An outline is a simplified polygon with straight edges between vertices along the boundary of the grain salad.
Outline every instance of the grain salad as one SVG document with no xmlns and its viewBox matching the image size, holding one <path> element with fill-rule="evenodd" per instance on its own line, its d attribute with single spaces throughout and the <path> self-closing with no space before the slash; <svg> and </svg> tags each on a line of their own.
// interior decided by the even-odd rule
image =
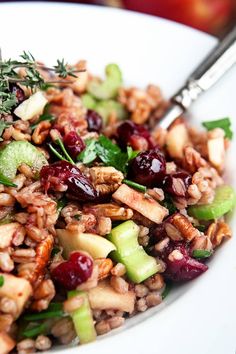
<svg viewBox="0 0 236 354">
<path fill-rule="evenodd" d="M 106 65 L 104 79 L 87 72 L 85 60 L 69 66 L 64 60 L 57 60 L 56 66 L 48 67 L 35 60 L 31 54 L 24 52 L 18 60 L 0 60 L 0 354 L 14 353 L 25 354 L 49 350 L 53 345 L 76 343 L 83 344 L 93 341 L 97 337 L 123 325 L 127 319 L 163 302 L 174 283 L 190 281 L 207 271 L 209 259 L 214 256 L 217 247 L 232 236 L 230 228 L 225 219 L 226 214 L 234 208 L 236 198 L 234 191 L 223 179 L 225 157 L 232 135 L 229 117 L 205 122 L 201 130 L 190 126 L 184 117 L 177 118 L 166 131 L 156 124 L 169 104 L 157 86 L 149 85 L 144 89 L 123 86 L 122 72 L 117 64 Z"/>
</svg>

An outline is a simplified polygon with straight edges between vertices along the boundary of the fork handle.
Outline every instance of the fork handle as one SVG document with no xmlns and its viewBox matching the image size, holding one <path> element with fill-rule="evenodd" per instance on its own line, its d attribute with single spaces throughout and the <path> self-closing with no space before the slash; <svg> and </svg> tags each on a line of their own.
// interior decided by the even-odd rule
<svg viewBox="0 0 236 354">
<path fill-rule="evenodd" d="M 232 31 L 227 34 L 223 40 L 219 42 L 219 43 L 202 62 L 197 68 L 189 77 L 184 87 L 183 87 L 172 97 L 172 101 L 182 106 L 183 109 L 186 110 L 190 107 L 191 103 L 196 100 L 201 93 L 207 90 L 217 82 L 236 62 L 236 25 Z"/>
</svg>

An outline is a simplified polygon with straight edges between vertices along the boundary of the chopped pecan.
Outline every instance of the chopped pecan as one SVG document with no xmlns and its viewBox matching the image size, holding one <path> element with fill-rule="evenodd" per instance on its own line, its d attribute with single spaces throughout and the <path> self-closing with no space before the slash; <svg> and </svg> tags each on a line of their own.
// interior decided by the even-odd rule
<svg viewBox="0 0 236 354">
<path fill-rule="evenodd" d="M 48 121 L 43 121 L 39 123 L 35 129 L 32 136 L 32 139 L 34 143 L 39 145 L 43 143 L 43 142 L 47 137 L 49 133 L 49 130 L 51 126 L 51 123 Z"/>
<path fill-rule="evenodd" d="M 98 280 L 100 280 L 104 279 L 109 276 L 110 272 L 113 267 L 113 263 L 111 259 L 107 258 L 99 258 L 94 261 L 95 263 L 98 267 L 99 272 L 98 273 Z"/>
<path fill-rule="evenodd" d="M 121 184 L 124 177 L 122 173 L 113 167 L 107 166 L 109 167 L 103 167 L 99 166 L 97 167 L 92 167 L 89 172 L 93 183 L 94 184 L 97 191 L 100 195 L 103 195 L 111 193 L 118 189 Z"/>
<path fill-rule="evenodd" d="M 212 243 L 209 237 L 205 235 L 201 235 L 194 238 L 191 243 L 191 249 L 194 250 L 203 250 L 212 251 L 213 248 Z"/>
<path fill-rule="evenodd" d="M 101 215 L 98 219 L 96 229 L 97 234 L 104 236 L 110 233 L 112 228 L 112 225 L 111 218 L 102 216 Z"/>
<path fill-rule="evenodd" d="M 196 237 L 200 236 L 200 234 L 199 230 L 194 227 L 188 219 L 188 218 L 183 215 L 179 213 L 175 213 L 165 224 L 165 229 L 169 237 L 175 240 L 186 239 L 187 241 L 191 241 L 192 240 Z"/>
<path fill-rule="evenodd" d="M 98 166 L 100 167 L 93 167 L 90 169 L 90 173 L 92 180 L 92 181 L 95 185 L 100 184 L 116 184 L 114 183 L 120 184 L 124 178 L 123 174 L 119 171 L 117 170 L 113 167 L 107 166 L 109 167 L 102 167 Z"/>
<path fill-rule="evenodd" d="M 232 234 L 232 232 L 229 226 L 223 221 L 219 221 L 211 224 L 208 228 L 207 233 L 206 233 L 210 240 L 211 240 L 213 247 L 214 248 L 218 246 L 222 243 L 225 238 L 231 238 Z"/>
<path fill-rule="evenodd" d="M 131 118 L 135 123 L 139 124 L 143 124 L 148 118 L 151 112 L 156 108 L 163 102 L 163 98 L 159 88 L 153 85 L 149 85 L 146 90 L 143 90 L 132 87 L 128 89 L 121 88 L 119 92 L 119 101 L 126 107 L 129 112 L 132 112 Z"/>
<path fill-rule="evenodd" d="M 189 146 L 185 147 L 183 152 L 184 154 L 183 161 L 182 159 L 182 164 L 183 168 L 191 173 L 195 173 L 200 167 L 206 167 L 207 165 L 207 163 L 205 159 L 203 158 L 202 157 L 199 152 L 198 152 L 192 147 Z"/>
<path fill-rule="evenodd" d="M 102 216 L 111 218 L 111 220 L 127 220 L 133 217 L 133 213 L 132 209 L 128 208 L 122 207 L 114 203 L 105 203 L 107 204 L 102 204 L 92 205 L 85 208 L 85 210 L 87 210 L 97 216 Z"/>
</svg>

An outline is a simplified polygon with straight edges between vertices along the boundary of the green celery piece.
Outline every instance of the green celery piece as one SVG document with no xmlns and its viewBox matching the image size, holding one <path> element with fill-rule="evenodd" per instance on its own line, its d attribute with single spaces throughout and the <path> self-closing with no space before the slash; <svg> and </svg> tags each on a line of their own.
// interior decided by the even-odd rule
<svg viewBox="0 0 236 354">
<path fill-rule="evenodd" d="M 94 326 L 92 313 L 89 302 L 88 296 L 86 292 L 74 290 L 68 292 L 68 298 L 78 295 L 82 297 L 84 301 L 83 302 L 82 306 L 70 314 L 72 318 L 74 324 L 75 330 L 79 338 L 80 343 L 83 344 L 91 342 L 95 340 L 96 338 L 96 331 Z"/>
<path fill-rule="evenodd" d="M 81 96 L 82 104 L 88 109 L 95 109 L 96 104 L 96 100 L 89 94 L 87 93 Z"/>
<path fill-rule="evenodd" d="M 139 231 L 139 227 L 132 221 L 127 221 L 123 223 L 112 229 L 111 233 L 108 235 L 108 239 L 117 247 L 117 251 L 111 252 L 111 257 L 115 260 L 124 264 L 126 268 L 128 277 L 135 283 L 139 283 L 143 281 L 160 270 L 160 268 L 155 259 L 147 254 L 144 250 L 142 246 L 139 245 L 137 239 Z"/>
<path fill-rule="evenodd" d="M 105 72 L 106 76 L 105 80 L 101 82 L 95 78 L 91 80 L 88 84 L 87 91 L 93 96 L 97 99 L 102 100 L 104 100 L 116 97 L 118 92 L 119 87 L 122 85 L 122 74 L 118 65 L 116 64 L 108 64 L 105 68 Z"/>
<path fill-rule="evenodd" d="M 1 174 L 10 179 L 13 179 L 16 175 L 17 168 L 23 163 L 27 164 L 29 166 L 34 168 L 34 170 L 39 171 L 43 166 L 47 164 L 47 161 L 44 155 L 34 146 L 30 143 L 26 141 L 14 141 L 7 145 L 0 153 L 0 174 Z"/>
<path fill-rule="evenodd" d="M 112 113 L 113 112 L 115 112 L 117 116 L 118 119 L 121 120 L 126 119 L 128 116 L 128 114 L 126 110 L 122 104 L 114 100 L 110 100 L 112 99 L 108 100 L 104 100 L 97 103 L 94 109 L 96 112 L 100 114 L 103 119 L 104 124 L 106 124 L 109 117 Z"/>
<path fill-rule="evenodd" d="M 232 187 L 231 187 L 227 185 L 222 185 L 217 188 L 215 192 L 215 196 L 213 202 L 209 204 L 203 205 L 194 205 L 188 208 L 188 214 L 200 220 L 209 220 L 216 219 L 222 216 L 228 212 L 232 210 L 236 203 L 236 195 Z"/>
</svg>

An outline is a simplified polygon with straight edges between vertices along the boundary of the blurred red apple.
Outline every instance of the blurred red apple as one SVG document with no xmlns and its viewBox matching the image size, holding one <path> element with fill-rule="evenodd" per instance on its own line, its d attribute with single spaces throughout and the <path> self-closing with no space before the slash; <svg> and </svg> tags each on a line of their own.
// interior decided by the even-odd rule
<svg viewBox="0 0 236 354">
<path fill-rule="evenodd" d="M 147 13 L 170 19 L 196 28 L 213 34 L 218 34 L 233 18 L 233 14 L 236 7 L 236 0 L 123 0 L 123 3 L 126 8 L 133 10 Z"/>
</svg>

